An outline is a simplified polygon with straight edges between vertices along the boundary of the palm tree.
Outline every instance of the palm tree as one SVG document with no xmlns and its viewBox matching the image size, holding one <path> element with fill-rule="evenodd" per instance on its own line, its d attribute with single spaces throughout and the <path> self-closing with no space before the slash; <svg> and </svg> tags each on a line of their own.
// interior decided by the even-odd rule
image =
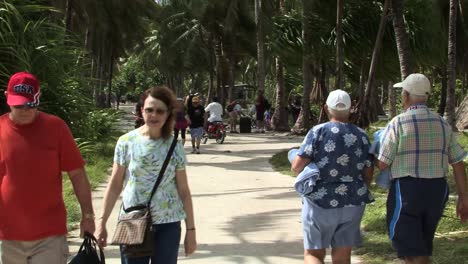
<svg viewBox="0 0 468 264">
<path fill-rule="evenodd" d="M 276 94 L 275 107 L 275 111 L 272 117 L 272 126 L 275 131 L 289 131 L 288 116 L 288 112 L 286 106 L 286 96 L 284 74 L 284 65 L 279 56 L 276 59 Z M 284 0 L 278 0 L 278 6 L 280 15 L 283 15 L 285 13 L 284 4 Z"/>
<path fill-rule="evenodd" d="M 447 91 L 446 118 L 448 122 L 451 126 L 454 131 L 458 131 L 456 124 L 455 105 L 456 101 L 455 97 L 456 67 L 456 32 L 458 5 L 458 0 L 450 0 L 449 26 L 448 52 L 447 74 L 448 78 L 447 83 Z"/>
<path fill-rule="evenodd" d="M 335 89 L 343 89 L 344 87 L 343 64 L 344 60 L 343 49 L 342 23 L 343 15 L 344 4 L 344 0 L 337 0 L 337 4 L 336 27 L 336 80 Z"/>
<path fill-rule="evenodd" d="M 374 100 L 372 100 L 374 92 L 375 73 L 377 65 L 377 61 L 379 57 L 382 46 L 382 42 L 384 34 L 384 30 L 388 15 L 388 12 L 390 4 L 390 0 L 385 0 L 378 32 L 376 39 L 370 67 L 364 99 L 359 106 L 359 114 L 357 122 L 361 127 L 367 127 L 370 123 L 377 120 L 377 113 L 374 111 L 369 111 L 369 109 L 375 109 L 371 105 Z"/>
<path fill-rule="evenodd" d="M 264 39 L 263 21 L 262 17 L 263 13 L 262 6 L 263 8 L 262 0 L 255 0 L 255 19 L 256 25 L 257 47 L 257 69 L 258 73 L 257 74 L 258 82 L 257 86 L 258 90 L 262 91 L 264 90 L 265 76 L 265 68 Z"/>
<path fill-rule="evenodd" d="M 392 0 L 391 4 L 393 19 L 393 25 L 397 47 L 400 64 L 400 68 L 402 79 L 405 79 L 408 75 L 412 73 L 412 68 L 411 51 L 409 43 L 409 39 L 406 27 L 403 12 L 404 14 L 403 0 Z"/>
<path fill-rule="evenodd" d="M 302 34 L 303 42 L 303 57 L 302 61 L 303 83 L 303 93 L 301 106 L 301 110 L 298 118 L 292 129 L 291 129 L 293 133 L 298 134 L 303 134 L 307 132 L 310 127 L 310 94 L 312 90 L 313 81 L 311 59 L 312 52 L 311 45 L 311 37 L 312 31 L 309 19 L 312 12 L 313 5 L 315 1 L 307 0 L 302 0 L 303 6 L 302 14 L 303 24 L 303 30 Z"/>
</svg>

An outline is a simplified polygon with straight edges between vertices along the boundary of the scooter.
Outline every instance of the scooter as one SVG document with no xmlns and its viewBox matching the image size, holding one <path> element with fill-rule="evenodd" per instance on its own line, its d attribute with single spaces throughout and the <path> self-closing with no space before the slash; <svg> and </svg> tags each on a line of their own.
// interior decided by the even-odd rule
<svg viewBox="0 0 468 264">
<path fill-rule="evenodd" d="M 221 144 L 223 143 L 226 136 L 226 126 L 228 126 L 222 123 L 224 122 L 218 121 L 211 123 L 208 127 L 207 132 L 204 133 L 202 137 L 202 143 L 206 145 L 207 140 L 210 139 L 215 139 L 217 144 Z"/>
</svg>

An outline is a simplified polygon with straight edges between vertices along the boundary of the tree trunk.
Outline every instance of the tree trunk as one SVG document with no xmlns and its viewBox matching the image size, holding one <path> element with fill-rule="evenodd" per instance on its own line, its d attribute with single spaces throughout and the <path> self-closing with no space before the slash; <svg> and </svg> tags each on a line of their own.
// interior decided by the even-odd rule
<svg viewBox="0 0 468 264">
<path fill-rule="evenodd" d="M 312 82 L 313 84 L 312 75 L 310 61 L 309 57 L 311 53 L 311 42 L 310 44 L 312 30 L 309 24 L 308 16 L 312 13 L 312 9 L 314 1 L 310 0 L 302 0 L 303 7 L 302 16 L 303 32 L 302 30 L 303 42 L 302 68 L 303 72 L 303 93 L 301 106 L 301 110 L 296 122 L 291 130 L 292 133 L 297 134 L 306 134 L 310 126 L 309 122 L 310 116 L 310 93 L 312 89 Z"/>
<path fill-rule="evenodd" d="M 275 109 L 274 113 L 272 117 L 272 126 L 275 131 L 289 131 L 288 112 L 286 106 L 285 88 L 284 79 L 284 68 L 282 63 L 279 58 L 276 58 L 276 79 L 277 83 L 276 90 L 276 98 Z"/>
<path fill-rule="evenodd" d="M 73 13 L 72 0 L 67 0 L 66 3 L 65 23 L 65 28 L 67 33 L 71 32 L 72 30 L 72 15 Z"/>
<path fill-rule="evenodd" d="M 405 79 L 408 75 L 412 73 L 412 64 L 411 51 L 409 41 L 408 32 L 407 34 L 404 18 L 404 9 L 403 0 L 391 0 L 392 11 L 393 17 L 393 25 L 399 58 L 400 64 L 400 68 L 402 79 Z"/>
<path fill-rule="evenodd" d="M 215 73 L 214 71 L 210 69 L 209 74 L 209 85 L 207 95 L 207 101 L 210 102 L 212 101 L 214 88 L 214 81 Z"/>
<path fill-rule="evenodd" d="M 262 12 L 263 12 L 262 7 L 263 3 L 261 2 L 264 0 L 255 0 L 255 20 L 256 24 L 257 50 L 257 66 L 258 90 L 264 91 L 265 75 L 265 66 L 264 45 L 264 38 Z"/>
<path fill-rule="evenodd" d="M 366 89 L 366 64 L 363 59 L 362 61 L 361 68 L 361 73 L 359 77 L 359 90 L 358 95 L 359 101 L 363 100 Z"/>
<path fill-rule="evenodd" d="M 388 88 L 388 102 L 389 116 L 389 120 L 390 120 L 397 115 L 396 106 L 396 91 L 394 87 L 393 88 L 393 84 L 390 80 L 390 82 L 388 82 L 387 90 Z"/>
<path fill-rule="evenodd" d="M 344 87 L 343 64 L 344 60 L 343 47 L 342 24 L 343 11 L 344 7 L 344 0 L 337 0 L 337 4 L 336 27 L 336 78 L 335 89 L 343 89 Z"/>
<path fill-rule="evenodd" d="M 218 38 L 215 38 L 215 44 L 214 48 L 216 61 L 216 65 L 217 83 L 217 88 L 216 95 L 219 99 L 220 98 L 224 97 L 223 92 L 224 87 L 223 78 L 223 66 L 222 43 L 220 37 L 216 37 Z"/>
<path fill-rule="evenodd" d="M 440 116 L 444 116 L 445 111 L 446 107 L 447 97 L 447 86 L 448 82 L 447 77 L 447 70 L 446 72 L 447 66 L 445 65 L 441 68 L 443 69 L 437 68 L 437 72 L 441 77 L 441 83 L 442 83 L 440 100 L 439 105 L 437 112 Z"/>
<path fill-rule="evenodd" d="M 328 96 L 329 92 L 326 84 L 327 76 L 327 67 L 326 62 L 322 59 L 321 67 L 319 83 L 321 92 L 321 99 L 319 104 L 320 108 L 320 112 L 318 117 L 317 118 L 317 123 L 320 124 L 328 121 L 329 120 L 324 108 L 326 100 Z"/>
<path fill-rule="evenodd" d="M 448 52 L 447 78 L 447 94 L 446 113 L 446 117 L 447 121 L 451 126 L 454 131 L 458 131 L 456 126 L 455 103 L 456 99 L 455 98 L 456 72 L 456 24 L 457 18 L 458 0 L 450 0 L 449 26 Z"/>
<path fill-rule="evenodd" d="M 377 119 L 376 111 L 372 107 L 371 103 L 374 86 L 375 73 L 377 65 L 377 61 L 382 47 L 382 43 L 386 21 L 387 21 L 388 11 L 390 3 L 390 0 L 385 0 L 384 7 L 375 43 L 371 61 L 365 94 L 364 99 L 359 105 L 358 109 L 357 124 L 361 127 L 368 127 L 371 122 L 375 122 Z"/>
<path fill-rule="evenodd" d="M 108 108 L 111 108 L 112 94 L 112 87 L 113 69 L 113 64 L 114 56 L 112 50 L 110 55 L 109 62 L 109 70 L 108 83 L 108 87 L 107 100 L 106 104 Z"/>
<path fill-rule="evenodd" d="M 233 49 L 229 51 L 228 67 L 229 71 L 228 80 L 228 86 L 227 101 L 230 102 L 233 100 L 233 95 L 235 83 L 235 67 L 236 63 L 234 53 L 234 49 Z M 221 101 L 219 102 L 223 105 L 226 105 L 226 99 L 225 97 L 223 98 L 217 98 Z"/>
</svg>

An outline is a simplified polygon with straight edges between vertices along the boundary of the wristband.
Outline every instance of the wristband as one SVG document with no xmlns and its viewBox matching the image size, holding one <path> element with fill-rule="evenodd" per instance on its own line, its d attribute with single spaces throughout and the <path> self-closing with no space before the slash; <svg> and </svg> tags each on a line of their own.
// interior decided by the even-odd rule
<svg viewBox="0 0 468 264">
<path fill-rule="evenodd" d="M 87 213 L 83 214 L 83 219 L 90 219 L 94 220 L 95 219 L 95 215 L 92 213 Z"/>
</svg>

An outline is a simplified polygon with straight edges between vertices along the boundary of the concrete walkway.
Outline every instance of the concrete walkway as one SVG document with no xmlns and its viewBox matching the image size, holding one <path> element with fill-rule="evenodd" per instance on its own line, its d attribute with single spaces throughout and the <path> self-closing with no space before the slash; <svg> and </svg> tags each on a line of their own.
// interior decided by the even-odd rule
<svg viewBox="0 0 468 264">
<path fill-rule="evenodd" d="M 303 263 L 302 235 L 300 217 L 301 203 L 300 196 L 292 189 L 294 178 L 273 171 L 268 161 L 272 155 L 284 149 L 298 146 L 303 138 L 266 134 L 229 134 L 224 144 L 220 145 L 211 140 L 201 147 L 202 154 L 187 154 L 189 163 L 187 170 L 193 198 L 197 232 L 198 248 L 195 254 L 185 258 L 183 248 L 183 232 L 180 250 L 179 263 L 203 264 L 210 263 L 222 264 L 226 263 L 271 264 L 295 264 Z M 111 264 L 121 263 L 118 248 L 114 246 L 105 247 L 106 263 Z M 97 216 L 101 211 L 102 199 L 105 183 L 93 193 L 93 201 Z M 81 239 L 77 238 L 77 230 L 70 234 L 70 250 L 73 255 L 81 243 Z M 110 238 L 116 226 L 117 205 L 107 225 Z M 187 140 L 185 150 L 189 153 L 191 149 Z M 352 263 L 362 263 L 357 259 L 353 258 Z"/>
</svg>

